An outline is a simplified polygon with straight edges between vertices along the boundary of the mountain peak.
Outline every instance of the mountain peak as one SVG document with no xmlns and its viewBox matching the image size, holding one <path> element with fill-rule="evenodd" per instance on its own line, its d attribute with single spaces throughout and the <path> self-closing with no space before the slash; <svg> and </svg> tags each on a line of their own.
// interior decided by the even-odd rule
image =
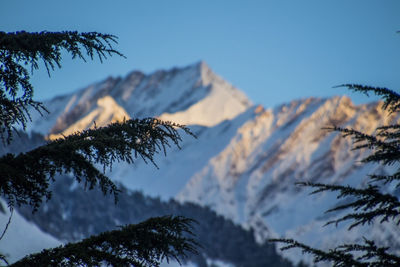
<svg viewBox="0 0 400 267">
<path fill-rule="evenodd" d="M 190 71 L 186 74 L 181 73 L 183 77 L 189 76 L 193 78 L 195 83 L 188 87 L 176 103 L 180 103 L 190 102 L 191 104 L 172 112 L 168 110 L 160 116 L 161 119 L 168 120 L 187 125 L 194 124 L 205 126 L 213 126 L 227 119 L 231 119 L 243 112 L 252 105 L 251 101 L 239 90 L 213 72 L 206 62 L 200 61 L 188 67 Z M 183 68 L 183 72 L 187 70 Z"/>
<path fill-rule="evenodd" d="M 205 70 L 210 69 L 209 65 L 203 60 L 199 60 L 201 61 L 198 61 L 187 66 L 180 68 L 176 68 L 178 69 L 182 69 L 193 68 L 199 70 Z M 177 67 L 173 68 L 173 69 L 177 69 L 175 68 Z"/>
<path fill-rule="evenodd" d="M 181 68 L 174 68 L 170 71 L 177 73 L 188 71 L 191 71 L 198 80 L 199 83 L 206 84 L 210 83 L 211 80 L 215 79 L 215 77 L 219 77 L 203 59 L 199 61 L 185 67 Z"/>
<path fill-rule="evenodd" d="M 202 60 L 200 61 L 196 64 L 199 70 L 203 72 L 206 71 L 206 72 L 211 71 L 211 69 L 207 63 L 204 61 Z"/>
<path fill-rule="evenodd" d="M 178 75 L 185 72 L 192 72 L 199 76 L 200 77 L 202 73 L 213 73 L 212 69 L 210 67 L 204 60 L 201 60 L 194 63 L 185 66 L 181 66 L 177 67 L 177 66 L 171 68 L 165 69 L 160 69 L 148 74 L 150 76 L 163 74 L 168 75 Z M 143 73 L 139 71 L 134 71 L 132 73 L 136 72 Z"/>
<path fill-rule="evenodd" d="M 86 128 L 93 124 L 90 118 L 99 118 L 93 114 L 103 113 L 113 109 L 107 109 L 102 103 L 120 108 L 115 110 L 127 117 L 139 118 L 148 117 L 159 117 L 163 119 L 186 125 L 195 124 L 206 126 L 213 126 L 225 120 L 233 118 L 248 109 L 252 104 L 244 94 L 213 72 L 205 61 L 200 61 L 188 66 L 156 71 L 150 74 L 145 74 L 139 71 L 133 71 L 122 78 L 110 78 L 97 82 L 71 94 L 55 98 L 44 103 L 51 113 L 45 119 L 38 117 L 33 119 L 32 127 L 44 134 L 58 134 L 67 130 L 71 132 L 85 130 L 75 126 L 80 125 Z M 107 101 L 103 101 L 105 96 Z"/>
</svg>

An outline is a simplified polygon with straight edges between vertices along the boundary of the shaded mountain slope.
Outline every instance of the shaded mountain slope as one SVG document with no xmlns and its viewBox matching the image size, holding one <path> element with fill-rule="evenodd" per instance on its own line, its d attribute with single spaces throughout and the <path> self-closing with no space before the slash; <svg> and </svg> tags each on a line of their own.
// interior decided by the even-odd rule
<svg viewBox="0 0 400 267">
<path fill-rule="evenodd" d="M 123 187 L 116 206 L 113 197 L 104 197 L 100 191 L 94 190 L 88 192 L 77 186 L 69 177 L 59 177 L 53 187 L 53 198 L 42 206 L 38 212 L 33 215 L 29 208 L 20 207 L 19 212 L 37 225 L 44 231 L 63 241 L 76 241 L 94 234 L 100 233 L 128 223 L 138 223 L 151 217 L 167 215 L 180 215 L 194 219 L 198 222 L 194 226 L 195 239 L 202 245 L 199 255 L 191 255 L 189 260 L 200 266 L 206 266 L 207 259 L 220 260 L 238 266 L 292 266 L 289 262 L 282 259 L 277 253 L 273 244 L 266 244 L 260 245 L 255 242 L 254 234 L 225 219 L 209 209 L 193 204 L 181 204 L 175 201 L 164 202 L 156 198 L 145 197 L 142 193 L 129 191 Z"/>
</svg>

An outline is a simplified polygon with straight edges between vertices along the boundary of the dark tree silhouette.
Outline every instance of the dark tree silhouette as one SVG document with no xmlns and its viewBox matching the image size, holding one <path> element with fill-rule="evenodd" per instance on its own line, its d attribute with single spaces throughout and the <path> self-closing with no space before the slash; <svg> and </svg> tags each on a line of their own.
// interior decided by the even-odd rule
<svg viewBox="0 0 400 267">
<path fill-rule="evenodd" d="M 0 157 L 0 194 L 7 202 L 11 211 L 17 205 L 31 205 L 35 212 L 44 199 L 51 199 L 50 183 L 55 180 L 57 174 L 72 173 L 75 180 L 89 189 L 99 187 L 104 194 L 112 193 L 118 201 L 118 188 L 104 173 L 105 168 L 110 168 L 115 161 L 124 161 L 131 163 L 139 157 L 156 165 L 153 159 L 154 155 L 161 152 L 166 153 L 166 148 L 172 145 L 179 146 L 181 140 L 180 131 L 193 135 L 185 126 L 152 118 L 128 120 L 103 127 L 86 130 L 66 137 L 60 138 L 28 152 L 15 155 L 10 153 Z M 48 112 L 43 104 L 33 99 L 33 88 L 30 82 L 29 67 L 32 71 L 37 68 L 42 60 L 49 74 L 56 67 L 61 67 L 61 51 L 65 50 L 75 58 L 86 60 L 87 55 L 92 60 L 96 55 L 101 62 L 109 56 L 115 55 L 124 56 L 111 46 L 116 43 L 116 36 L 92 32 L 88 33 L 68 32 L 48 32 L 30 33 L 22 31 L 10 33 L 0 32 L 0 136 L 4 146 L 10 143 L 15 134 L 15 126 L 20 125 L 25 129 L 26 124 L 30 119 L 30 112 Z M 167 216 L 152 218 L 140 224 L 124 226 L 117 230 L 90 237 L 79 242 L 45 250 L 40 253 L 27 256 L 13 265 L 24 266 L 157 266 L 165 259 L 174 259 L 178 261 L 189 253 L 196 252 L 197 245 L 191 237 L 191 219 Z M 94 164 L 101 164 L 104 168 L 102 173 Z M 6 257 L 1 257 L 7 264 Z"/>
</svg>

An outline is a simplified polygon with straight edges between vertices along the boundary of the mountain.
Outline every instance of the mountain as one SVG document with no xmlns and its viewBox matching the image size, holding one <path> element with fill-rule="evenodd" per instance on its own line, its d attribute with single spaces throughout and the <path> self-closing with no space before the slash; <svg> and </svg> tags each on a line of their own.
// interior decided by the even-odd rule
<svg viewBox="0 0 400 267">
<path fill-rule="evenodd" d="M 366 184 L 366 175 L 373 172 L 387 172 L 391 170 L 374 165 L 362 165 L 358 162 L 367 155 L 368 151 L 351 151 L 352 141 L 322 128 L 333 125 L 353 128 L 370 133 L 379 125 L 387 124 L 399 118 L 382 111 L 380 102 L 358 105 L 354 105 L 348 97 L 312 98 L 296 100 L 271 108 L 253 105 L 244 94 L 214 73 L 203 61 L 187 67 L 155 72 L 148 75 L 135 71 L 122 78 L 109 78 L 73 93 L 55 98 L 44 103 L 52 113 L 42 118 L 36 115 L 27 130 L 38 132 L 52 138 L 96 125 L 101 126 L 113 121 L 129 117 L 141 117 L 154 116 L 179 123 L 188 124 L 198 139 L 184 136 L 182 149 L 170 149 L 166 158 L 159 154 L 155 159 L 159 168 L 149 166 L 140 159 L 133 165 L 118 162 L 107 175 L 130 190 L 140 190 L 147 195 L 167 200 L 174 199 L 181 203 L 195 203 L 211 209 L 236 223 L 253 230 L 256 239 L 261 243 L 270 237 L 283 237 L 294 238 L 310 245 L 325 249 L 346 241 L 352 241 L 363 236 L 374 238 L 381 243 L 399 248 L 397 227 L 390 224 L 367 226 L 347 231 L 346 224 L 322 227 L 330 216 L 339 217 L 341 213 L 327 214 L 323 212 L 336 204 L 335 194 L 308 195 L 309 189 L 296 186 L 295 182 L 304 181 L 358 185 Z M 297 263 L 303 256 L 294 250 L 283 254 Z M 387 186 L 387 190 L 395 190 Z"/>
<path fill-rule="evenodd" d="M 103 81 L 88 86 L 74 93 L 60 96 L 44 102 L 50 113 L 43 117 L 33 110 L 32 122 L 29 127 L 28 131 L 33 130 L 46 135 L 68 134 L 74 131 L 81 130 L 92 127 L 95 120 L 97 126 L 104 126 L 111 122 L 131 117 L 152 117 L 157 116 L 165 120 L 170 120 L 183 124 L 196 124 L 206 126 L 213 126 L 224 120 L 232 119 L 252 105 L 244 94 L 217 75 L 203 61 L 184 68 L 158 71 L 148 75 L 134 71 L 123 78 L 119 77 L 115 78 L 110 77 Z"/>
<path fill-rule="evenodd" d="M 165 202 L 157 198 L 146 197 L 142 193 L 129 190 L 120 185 L 119 203 L 115 204 L 114 196 L 104 196 L 100 190 L 85 191 L 81 186 L 77 186 L 73 179 L 67 176 L 59 177 L 52 187 L 53 199 L 43 204 L 37 213 L 33 214 L 31 209 L 26 206 L 18 210 L 23 216 L 46 232 L 60 240 L 72 242 L 91 235 L 111 230 L 130 223 L 138 223 L 152 217 L 173 215 L 178 216 L 184 216 L 195 220 L 193 231 L 196 235 L 194 240 L 201 245 L 198 255 L 194 254 L 189 255 L 189 261 L 200 267 L 208 267 L 207 261 L 219 261 L 224 263 L 228 266 L 237 266 L 250 267 L 265 266 L 288 267 L 292 266 L 288 261 L 281 258 L 277 253 L 273 244 L 266 243 L 261 245 L 256 242 L 253 233 L 248 231 L 208 209 L 191 203 L 181 204 L 173 200 Z"/>
<path fill-rule="evenodd" d="M 117 205 L 113 196 L 104 194 L 97 188 L 88 191 L 81 186 L 71 177 L 67 175 L 58 175 L 51 186 L 52 198 L 41 205 L 34 214 L 30 206 L 22 206 L 16 207 L 4 239 L 0 243 L 0 252 L 7 255 L 7 260 L 12 262 L 29 253 L 37 252 L 42 249 L 56 246 L 68 242 L 78 241 L 86 237 L 115 229 L 122 225 L 137 223 L 156 216 L 184 216 L 195 220 L 193 231 L 196 242 L 201 245 L 199 249 L 199 254 L 190 254 L 182 266 L 188 267 L 231 267 L 238 266 L 249 267 L 266 266 L 289 267 L 293 265 L 278 254 L 274 244 L 267 243 L 261 244 L 255 241 L 254 233 L 245 229 L 211 210 L 193 203 L 180 203 L 173 200 L 163 201 L 158 198 L 147 197 L 140 192 L 130 190 L 118 183 L 119 195 Z M 32 149 L 44 143 L 46 138 L 37 133 L 29 135 L 21 132 L 10 145 L 5 153 L 12 151 L 16 153 Z M 11 213 L 5 209 L 6 204 L 0 202 L 0 225 L 6 225 Z M 165 263 L 161 266 L 181 266 L 178 262 Z M 23 239 L 23 245 L 19 245 Z"/>
<path fill-rule="evenodd" d="M 218 213 L 255 230 L 257 238 L 261 242 L 272 236 L 294 238 L 315 247 L 326 249 L 344 242 L 352 241 L 363 236 L 375 239 L 386 245 L 399 248 L 399 240 L 393 237 L 400 235 L 398 227 L 390 224 L 384 226 L 376 224 L 347 231 L 348 224 L 344 223 L 337 227 L 333 225 L 322 227 L 329 220 L 342 214 L 323 214 L 337 203 L 335 194 L 308 195 L 309 189 L 295 186 L 295 182 L 302 181 L 347 184 L 354 186 L 364 185 L 368 174 L 379 172 L 383 173 L 389 171 L 378 166 L 360 164 L 360 160 L 367 155 L 367 151 L 351 151 L 352 140 L 343 138 L 322 128 L 333 124 L 344 127 L 350 127 L 370 133 L 379 125 L 388 124 L 399 118 L 382 111 L 380 103 L 356 106 L 346 97 L 337 97 L 329 99 L 308 99 L 295 101 L 270 110 L 261 110 L 239 127 L 234 136 L 223 150 L 208 161 L 207 165 L 190 178 L 186 185 L 175 198 L 181 201 L 189 201 L 211 207 Z M 298 251 L 292 250 L 285 253 L 294 261 L 302 257 Z"/>
</svg>

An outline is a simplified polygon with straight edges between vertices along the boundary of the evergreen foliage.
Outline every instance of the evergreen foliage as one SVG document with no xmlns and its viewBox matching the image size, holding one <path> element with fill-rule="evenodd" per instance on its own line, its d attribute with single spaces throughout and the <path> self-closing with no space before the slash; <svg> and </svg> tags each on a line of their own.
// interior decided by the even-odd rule
<svg viewBox="0 0 400 267">
<path fill-rule="evenodd" d="M 337 192 L 337 199 L 351 200 L 345 204 L 339 204 L 326 212 L 343 211 L 347 212 L 344 216 L 327 222 L 326 225 L 333 224 L 338 224 L 346 221 L 350 223 L 349 230 L 360 225 L 379 223 L 400 223 L 400 202 L 397 196 L 392 192 L 385 192 L 384 186 L 393 184 L 396 188 L 400 188 L 400 170 L 398 166 L 394 173 L 388 175 L 372 174 L 368 176 L 369 182 L 365 187 L 357 188 L 350 186 L 304 182 L 299 185 L 314 188 L 313 194 L 324 192 Z M 400 266 L 400 257 L 393 252 L 389 247 L 381 247 L 372 240 L 364 239 L 362 244 L 344 244 L 328 251 L 313 248 L 292 239 L 271 239 L 271 241 L 286 244 L 280 249 L 285 250 L 293 248 L 299 248 L 305 253 L 311 254 L 314 258 L 314 262 L 329 262 L 336 266 Z M 368 134 L 352 129 L 335 126 L 326 129 L 339 132 L 345 137 L 353 137 L 353 150 L 368 149 L 371 153 L 361 161 L 365 163 L 376 163 L 385 166 L 392 166 L 400 162 L 400 123 L 376 128 L 375 134 Z M 386 88 L 373 87 L 354 84 L 343 85 L 351 90 L 367 94 L 371 92 L 382 97 L 384 101 L 383 108 L 392 113 L 400 113 L 400 94 Z"/>
<path fill-rule="evenodd" d="M 117 194 L 117 189 L 113 182 L 92 164 L 102 164 L 104 169 L 107 167 L 111 168 L 113 162 L 123 160 L 131 164 L 137 156 L 156 164 L 153 160 L 154 154 L 162 151 L 166 154 L 166 146 L 169 146 L 171 141 L 179 147 L 180 136 L 174 127 L 179 127 L 189 134 L 192 134 L 187 128 L 176 124 L 150 118 L 139 120 L 129 120 L 121 123 L 117 122 L 105 127 L 90 129 L 55 140 L 28 152 L 15 155 L 9 153 L 0 158 L 0 193 L 6 198 L 9 206 L 28 204 L 37 209 L 45 196 L 48 200 L 51 196 L 51 191 L 48 190 L 49 184 L 54 178 L 56 173 L 73 173 L 76 180 L 82 182 L 92 190 L 97 184 L 105 194 L 112 193 Z"/>
<path fill-rule="evenodd" d="M 33 87 L 30 81 L 30 76 L 27 67 L 30 66 L 31 71 L 39 68 L 39 61 L 43 62 L 49 74 L 56 66 L 60 68 L 62 56 L 61 52 L 64 50 L 72 55 L 72 58 L 79 58 L 85 61 L 85 55 L 87 55 L 92 59 L 97 55 L 101 62 L 109 56 L 116 55 L 124 56 L 112 47 L 112 43 L 116 43 L 116 37 L 112 35 L 93 32 L 85 33 L 81 33 L 68 31 L 60 32 L 48 32 L 30 33 L 23 31 L 18 32 L 0 32 L 0 137 L 3 142 L 9 143 L 12 138 L 12 132 L 15 124 L 21 125 L 25 128 L 26 124 L 30 118 L 29 109 L 30 107 L 41 113 L 47 111 L 43 104 L 33 99 L 34 93 Z"/>
<path fill-rule="evenodd" d="M 170 145 L 178 146 L 181 140 L 179 128 L 188 134 L 193 135 L 185 126 L 149 118 L 140 120 L 136 119 L 112 124 L 106 127 L 91 129 L 49 142 L 28 152 L 16 154 L 8 153 L 0 158 L 0 195 L 7 200 L 10 210 L 23 204 L 29 204 L 35 212 L 41 205 L 43 200 L 51 197 L 50 183 L 56 178 L 56 174 L 72 173 L 76 182 L 82 182 L 88 189 L 100 188 L 103 194 L 113 193 L 116 201 L 118 190 L 116 186 L 104 173 L 106 168 L 111 168 L 113 162 L 122 160 L 131 163 L 138 157 L 155 164 L 153 158 L 156 153 L 165 152 Z M 30 112 L 35 110 L 39 112 L 47 111 L 43 105 L 33 99 L 33 89 L 27 67 L 30 66 L 31 71 L 38 68 L 41 59 L 44 63 L 48 73 L 56 67 L 61 67 L 61 51 L 65 50 L 75 58 L 86 60 L 85 55 L 92 59 L 96 56 L 102 61 L 112 55 L 124 56 L 111 46 L 116 42 L 116 36 L 98 33 L 58 32 L 50 32 L 30 33 L 21 31 L 13 33 L 0 32 L 0 136 L 5 146 L 12 141 L 16 124 L 24 128 L 30 117 Z M 158 266 L 163 258 L 184 258 L 186 253 L 195 251 L 195 244 L 192 239 L 184 236 L 191 233 L 190 228 L 191 220 L 180 217 L 165 217 L 151 219 L 141 224 L 124 226 L 120 229 L 85 239 L 78 243 L 70 244 L 25 257 L 22 261 L 18 262 L 17 266 L 99 266 L 103 264 L 114 266 Z M 96 168 L 94 164 L 102 164 L 103 173 Z"/>
<path fill-rule="evenodd" d="M 134 225 L 128 225 L 121 227 L 121 229 L 102 233 L 96 236 L 92 236 L 76 243 L 70 243 L 64 246 L 44 250 L 39 253 L 30 255 L 10 266 L 107 266 L 129 266 L 144 267 L 159 266 L 164 259 L 169 260 L 173 259 L 179 262 L 182 255 L 188 252 L 196 252 L 196 244 L 192 238 L 181 237 L 181 233 L 191 233 L 191 220 L 183 217 L 167 217 L 161 217 L 151 218 L 144 222 Z"/>
</svg>

